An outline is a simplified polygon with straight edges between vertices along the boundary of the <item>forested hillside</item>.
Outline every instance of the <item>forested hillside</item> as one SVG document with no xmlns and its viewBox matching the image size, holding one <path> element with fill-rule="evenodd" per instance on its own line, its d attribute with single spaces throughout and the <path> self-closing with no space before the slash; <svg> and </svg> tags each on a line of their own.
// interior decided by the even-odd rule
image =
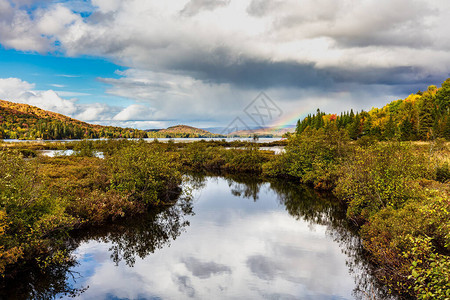
<svg viewBox="0 0 450 300">
<path fill-rule="evenodd" d="M 318 110 L 316 114 L 310 115 L 304 119 L 298 121 L 296 131 L 299 135 L 308 127 L 317 129 L 326 127 L 335 124 L 338 129 L 345 129 L 348 133 L 351 139 L 357 139 L 363 136 L 371 136 L 381 140 L 397 139 L 400 140 L 429 140 L 437 138 L 443 138 L 450 139 L 450 78 L 443 83 L 441 88 L 432 85 L 424 92 L 419 91 L 415 94 L 412 94 L 403 100 L 397 100 L 390 103 L 381 108 L 374 108 L 369 111 L 354 112 L 353 110 L 338 115 L 334 114 L 327 114 Z"/>
<path fill-rule="evenodd" d="M 40 108 L 24 104 L 19 104 L 7 101 L 0 100 L 0 139 L 7 139 L 69 139 L 98 138 L 104 137 L 107 138 L 134 138 L 147 137 L 146 132 L 139 130 L 128 128 L 94 125 L 70 118 L 63 115 L 40 109 Z"/>
</svg>

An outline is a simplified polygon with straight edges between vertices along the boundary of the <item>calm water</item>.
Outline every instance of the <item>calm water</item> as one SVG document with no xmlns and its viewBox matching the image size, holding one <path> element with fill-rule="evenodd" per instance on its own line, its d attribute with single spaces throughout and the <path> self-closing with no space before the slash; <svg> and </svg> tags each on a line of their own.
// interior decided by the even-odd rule
<svg viewBox="0 0 450 300">
<path fill-rule="evenodd" d="M 239 141 L 244 141 L 260 143 L 266 143 L 279 141 L 283 138 L 279 137 L 265 138 L 260 138 L 254 142 L 253 138 L 231 137 L 229 138 L 158 138 L 157 140 L 161 142 L 166 142 L 170 141 L 177 142 L 193 142 L 202 140 L 211 141 L 220 141 L 224 140 L 228 142 Z M 81 140 L 79 139 L 75 139 L 69 140 L 71 139 L 61 140 L 30 140 L 8 139 L 4 139 L 3 142 L 17 143 L 20 142 L 76 142 Z M 150 142 L 156 140 L 153 138 L 146 138 L 142 139 Z M 93 141 L 106 140 L 104 139 L 87 139 Z M 137 139 L 127 139 L 130 140 L 139 140 Z"/>
<path fill-rule="evenodd" d="M 41 155 L 51 157 L 66 156 L 70 156 L 76 154 L 74 150 L 68 149 L 70 150 L 37 150 L 36 152 L 40 154 Z M 275 146 L 271 147 L 259 147 L 259 150 L 270 151 L 277 155 L 285 152 L 284 147 L 285 146 Z M 104 156 L 103 152 L 97 152 L 94 152 L 94 155 L 99 158 L 104 158 Z M 230 147 L 225 149 L 234 149 Z M 246 149 L 244 148 L 236 148 L 239 149 Z"/>
<path fill-rule="evenodd" d="M 228 179 L 220 177 L 191 177 L 185 185 L 193 188 L 191 200 L 180 200 L 176 206 L 102 228 L 76 233 L 67 248 L 73 250 L 77 263 L 59 267 L 43 277 L 30 277 L 10 287 L 7 293 L 31 293 L 33 298 L 69 297 L 60 291 L 73 293 L 79 299 L 315 299 L 360 299 L 367 293 L 383 298 L 382 292 L 377 289 L 370 275 L 370 269 L 364 259 L 358 239 L 344 218 L 346 213 L 336 202 L 318 195 L 312 190 L 283 182 L 262 183 L 256 180 Z"/>
</svg>

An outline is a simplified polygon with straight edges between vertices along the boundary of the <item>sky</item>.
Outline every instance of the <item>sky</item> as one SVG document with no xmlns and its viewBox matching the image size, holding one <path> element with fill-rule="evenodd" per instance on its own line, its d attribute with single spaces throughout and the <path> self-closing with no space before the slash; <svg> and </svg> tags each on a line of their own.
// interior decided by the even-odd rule
<svg viewBox="0 0 450 300">
<path fill-rule="evenodd" d="M 450 2 L 445 0 L 284 0 L 123 0 L 58 1 L 42 0 L 0 0 L 0 99 L 30 104 L 95 124 L 123 126 L 144 129 L 184 124 L 205 128 L 228 126 L 237 120 L 248 127 L 292 124 L 318 108 L 334 114 L 350 109 L 367 110 L 407 96 L 432 84 L 439 86 L 450 74 L 450 44 L 448 25 L 450 17 Z"/>
</svg>

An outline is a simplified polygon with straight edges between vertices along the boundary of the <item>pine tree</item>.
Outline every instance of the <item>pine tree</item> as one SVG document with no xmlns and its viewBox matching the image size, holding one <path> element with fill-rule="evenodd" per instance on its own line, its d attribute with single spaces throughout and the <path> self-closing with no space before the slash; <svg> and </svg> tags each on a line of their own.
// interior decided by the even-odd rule
<svg viewBox="0 0 450 300">
<path fill-rule="evenodd" d="M 419 110 L 418 117 L 419 115 L 418 132 L 419 138 L 425 140 L 431 139 L 433 134 L 432 129 L 435 124 L 434 117 L 433 118 L 434 108 L 433 97 L 430 93 L 425 92 L 422 97 L 421 102 L 419 106 Z"/>
<path fill-rule="evenodd" d="M 360 136 L 361 130 L 361 122 L 360 115 L 357 113 L 354 118 L 352 123 L 351 123 L 348 132 L 349 130 L 349 137 L 354 140 L 355 140 Z"/>
</svg>

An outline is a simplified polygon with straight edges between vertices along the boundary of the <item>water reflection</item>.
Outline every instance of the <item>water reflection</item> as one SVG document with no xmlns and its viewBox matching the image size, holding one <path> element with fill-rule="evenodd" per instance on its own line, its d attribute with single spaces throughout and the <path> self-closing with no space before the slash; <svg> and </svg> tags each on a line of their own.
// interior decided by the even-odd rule
<svg viewBox="0 0 450 300">
<path fill-rule="evenodd" d="M 74 287 L 71 283 L 74 278 L 79 278 L 80 274 L 71 270 L 78 264 L 74 259 L 64 264 L 53 266 L 43 273 L 33 269 L 28 270 L 18 278 L 15 281 L 3 282 L 0 291 L 0 299 L 54 299 L 58 295 L 63 295 L 71 297 L 80 296 L 88 287 Z"/>
<path fill-rule="evenodd" d="M 259 194 L 261 187 L 264 183 L 256 177 L 252 178 L 241 176 L 232 176 L 234 177 L 225 178 L 232 194 L 234 196 L 251 199 L 255 202 L 259 199 Z"/>
<path fill-rule="evenodd" d="M 387 299 L 370 275 L 371 270 L 354 229 L 345 221 L 345 210 L 331 197 L 318 194 L 314 190 L 283 181 L 263 182 L 255 178 L 235 177 L 229 178 L 193 175 L 185 180 L 185 185 L 194 189 L 193 194 L 194 201 L 181 201 L 175 206 L 106 227 L 93 230 L 77 232 L 72 239 L 69 249 L 73 250 L 78 264 L 65 266 L 54 279 L 56 284 L 49 279 L 43 283 L 32 278 L 28 279 L 27 292 L 34 299 L 39 293 L 47 298 L 64 296 L 64 292 L 73 291 L 81 299 L 243 299 L 360 299 L 372 297 Z M 76 277 L 69 276 L 68 270 L 79 273 Z M 37 292 L 36 283 L 42 285 Z"/>
<path fill-rule="evenodd" d="M 178 201 L 177 205 L 160 209 L 155 209 L 148 214 L 120 221 L 106 226 L 73 232 L 70 239 L 67 243 L 67 251 L 74 252 L 86 243 L 100 243 L 110 245 L 104 253 L 109 254 L 109 258 L 117 267 L 122 260 L 129 267 L 133 267 L 137 258 L 144 258 L 155 251 L 170 245 L 185 229 L 189 224 L 186 216 L 193 215 L 191 198 L 185 197 Z M 28 270 L 13 282 L 5 282 L 0 291 L 0 299 L 51 299 L 63 297 L 80 297 L 90 286 L 86 284 L 81 284 L 86 273 L 82 272 L 83 265 L 90 260 L 85 256 L 82 261 L 76 253 L 68 263 L 50 267 L 43 273 L 33 269 Z"/>
<path fill-rule="evenodd" d="M 271 188 L 277 192 L 280 202 L 284 204 L 288 213 L 297 219 L 309 222 L 311 225 L 318 224 L 326 227 L 326 234 L 339 244 L 340 250 L 345 254 L 346 258 L 345 264 L 355 283 L 352 295 L 357 299 L 396 299 L 388 294 L 386 288 L 380 285 L 374 276 L 374 268 L 367 259 L 367 254 L 362 246 L 361 241 L 357 233 L 357 228 L 346 219 L 346 211 L 344 206 L 340 203 L 331 195 L 317 193 L 316 191 L 302 186 L 293 187 L 291 183 L 277 181 L 270 184 Z"/>
<path fill-rule="evenodd" d="M 78 232 L 74 235 L 74 239 L 78 245 L 88 242 L 95 242 L 99 243 L 110 244 L 108 250 L 112 262 L 117 266 L 122 260 L 129 267 L 134 267 L 137 258 L 143 259 L 157 250 L 170 245 L 171 241 L 173 241 L 184 231 L 186 226 L 189 226 L 189 222 L 185 217 L 193 214 L 191 199 L 184 198 L 178 202 L 178 204 L 165 209 L 154 210 L 146 215 L 132 218 L 106 227 L 101 227 Z"/>
</svg>

